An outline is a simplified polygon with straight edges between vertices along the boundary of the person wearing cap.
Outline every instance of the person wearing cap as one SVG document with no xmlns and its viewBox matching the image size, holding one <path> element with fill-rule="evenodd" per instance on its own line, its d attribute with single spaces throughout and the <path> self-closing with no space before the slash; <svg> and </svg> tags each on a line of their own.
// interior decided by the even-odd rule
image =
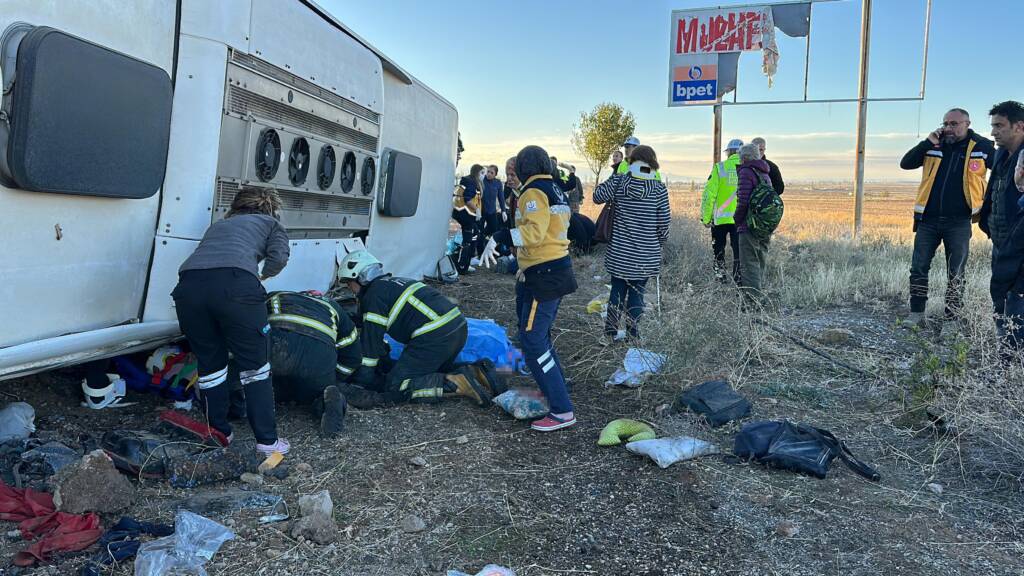
<svg viewBox="0 0 1024 576">
<path fill-rule="evenodd" d="M 362 324 L 360 332 L 361 363 L 351 380 L 363 393 L 353 387 L 343 388 L 353 406 L 362 408 L 360 396 L 367 396 L 366 391 L 381 393 L 385 402 L 438 403 L 444 398 L 458 396 L 468 397 L 480 406 L 490 405 L 493 394 L 505 391 L 500 382 L 493 374 L 493 365 L 460 365 L 455 362 L 468 339 L 468 325 L 459 308 L 435 289 L 413 279 L 397 277 L 385 273 L 381 262 L 367 250 L 357 250 L 346 255 L 339 265 L 337 276 L 357 296 Z M 378 366 L 387 361 L 389 347 L 384 338 L 385 334 L 404 346 L 400 356 L 384 377 L 379 377 Z"/>
<path fill-rule="evenodd" d="M 625 141 L 623 146 L 625 151 L 623 158 L 618 164 L 617 168 L 613 174 L 613 176 L 617 174 L 627 174 L 630 170 L 630 164 L 629 159 L 633 151 L 640 145 L 640 141 L 636 137 L 632 136 Z M 660 171 L 655 170 L 654 175 L 655 179 L 659 181 L 663 181 Z"/>
<path fill-rule="evenodd" d="M 736 208 L 738 181 L 737 168 L 740 163 L 738 152 L 743 145 L 742 140 L 733 139 L 726 145 L 726 160 L 716 163 L 713 167 L 704 188 L 701 205 L 702 211 L 702 223 L 711 229 L 715 277 L 722 282 L 726 282 L 725 261 L 725 246 L 727 239 L 731 246 L 733 255 L 732 278 L 738 284 L 740 280 L 740 269 L 739 246 L 734 216 Z"/>
</svg>

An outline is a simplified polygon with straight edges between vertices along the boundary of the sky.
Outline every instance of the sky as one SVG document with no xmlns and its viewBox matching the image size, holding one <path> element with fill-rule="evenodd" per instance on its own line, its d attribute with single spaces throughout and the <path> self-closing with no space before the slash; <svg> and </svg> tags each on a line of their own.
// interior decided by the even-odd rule
<svg viewBox="0 0 1024 576">
<path fill-rule="evenodd" d="M 504 165 L 504 160 L 529 143 L 540 145 L 563 161 L 576 164 L 579 176 L 593 178 L 585 163 L 571 147 L 570 135 L 581 113 L 602 102 L 615 102 L 636 116 L 636 137 L 655 148 L 664 174 L 671 180 L 706 179 L 712 160 L 712 107 L 668 108 L 671 10 L 753 3 L 741 0 L 379 0 L 319 0 L 320 4 L 409 72 L 453 103 L 459 111 L 459 127 L 466 150 L 458 169 L 465 172 L 472 163 Z M 977 132 L 989 135 L 987 110 L 996 102 L 1011 99 L 1024 101 L 1018 36 L 1024 17 L 1024 0 L 933 0 L 925 100 L 918 102 L 880 102 L 869 104 L 865 175 L 868 180 L 916 180 L 919 175 L 898 169 L 899 158 L 940 124 L 943 113 L 953 106 L 968 109 Z M 849 180 L 853 179 L 856 120 L 856 103 L 726 106 L 723 115 L 723 139 L 765 137 L 769 156 L 793 180 Z M 874 0 L 869 80 L 869 97 L 917 97 L 920 89 L 926 0 Z M 808 98 L 855 98 L 857 94 L 861 1 L 855 0 L 815 3 L 812 14 Z M 744 53 L 740 58 L 737 93 L 742 101 L 802 99 L 806 40 L 777 33 L 780 59 L 774 87 L 768 88 L 759 52 Z"/>
</svg>

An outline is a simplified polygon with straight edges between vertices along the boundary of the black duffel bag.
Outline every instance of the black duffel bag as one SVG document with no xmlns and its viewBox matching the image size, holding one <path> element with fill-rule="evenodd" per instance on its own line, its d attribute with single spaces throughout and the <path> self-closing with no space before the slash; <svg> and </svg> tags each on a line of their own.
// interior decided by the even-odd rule
<svg viewBox="0 0 1024 576">
<path fill-rule="evenodd" d="M 683 392 L 678 399 L 676 405 L 677 409 L 687 409 L 703 416 L 711 427 L 719 427 L 733 420 L 738 420 L 747 417 L 752 409 L 749 401 L 734 390 L 726 380 L 716 380 L 702 383 Z"/>
<path fill-rule="evenodd" d="M 734 454 L 743 459 L 752 460 L 776 468 L 807 474 L 824 479 L 833 460 L 838 457 L 854 472 L 870 481 L 878 481 L 881 477 L 876 470 L 856 458 L 845 444 L 828 431 L 804 424 L 794 424 L 786 420 L 753 422 L 743 426 L 735 439 Z"/>
</svg>

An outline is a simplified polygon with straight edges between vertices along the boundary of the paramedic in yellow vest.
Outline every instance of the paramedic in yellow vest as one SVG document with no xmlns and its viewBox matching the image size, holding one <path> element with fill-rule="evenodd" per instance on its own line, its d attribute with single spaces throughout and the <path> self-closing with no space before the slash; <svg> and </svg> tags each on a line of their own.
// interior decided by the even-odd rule
<svg viewBox="0 0 1024 576">
<path fill-rule="evenodd" d="M 738 284 L 740 280 L 739 253 L 738 237 L 734 217 L 736 209 L 736 196 L 738 184 L 737 168 L 740 163 L 738 152 L 743 145 L 742 140 L 733 139 L 726 145 L 726 159 L 714 165 L 704 188 L 701 205 L 702 211 L 702 223 L 711 229 L 715 277 L 722 282 L 726 282 L 725 247 L 727 238 L 731 246 L 733 256 L 732 265 L 732 278 Z"/>
<path fill-rule="evenodd" d="M 462 240 L 459 256 L 456 262 L 456 268 L 460 274 L 476 271 L 470 265 L 477 249 L 477 236 L 480 232 L 480 222 L 482 218 L 482 182 L 481 175 L 484 170 L 483 165 L 473 164 L 470 170 L 470 174 L 461 178 L 453 195 L 453 201 L 452 218 L 457 221 L 461 228 Z"/>
<path fill-rule="evenodd" d="M 516 286 L 516 305 L 520 342 L 531 374 L 548 401 L 550 413 L 530 425 L 537 432 L 549 432 L 575 425 L 574 408 L 567 391 L 562 365 L 550 335 L 562 298 L 577 289 L 569 248 L 568 234 L 570 209 L 566 195 L 553 181 L 549 155 L 539 146 L 526 146 L 516 157 L 515 172 L 523 183 L 517 192 L 516 227 L 496 233 L 480 258 L 486 266 L 493 262 L 494 243 L 516 246 L 519 269 Z"/>
<path fill-rule="evenodd" d="M 640 141 L 636 137 L 632 136 L 625 141 L 624 146 L 625 154 L 618 164 L 616 169 L 613 175 L 618 174 L 625 174 L 629 172 L 630 165 L 629 160 L 631 153 L 636 147 L 640 145 Z M 655 178 L 659 181 L 663 181 L 662 175 L 656 170 L 654 174 Z"/>
<path fill-rule="evenodd" d="M 962 306 L 965 267 L 967 262 L 973 221 L 978 221 L 984 199 L 987 173 L 995 154 L 993 142 L 971 131 L 969 114 L 964 109 L 954 108 L 946 113 L 940 126 L 906 154 L 899 165 L 904 170 L 923 169 L 914 209 L 914 243 L 910 275 L 910 313 L 907 324 L 925 328 L 929 273 L 933 258 L 940 243 L 944 246 L 948 283 L 945 300 L 943 333 L 953 331 Z"/>
</svg>

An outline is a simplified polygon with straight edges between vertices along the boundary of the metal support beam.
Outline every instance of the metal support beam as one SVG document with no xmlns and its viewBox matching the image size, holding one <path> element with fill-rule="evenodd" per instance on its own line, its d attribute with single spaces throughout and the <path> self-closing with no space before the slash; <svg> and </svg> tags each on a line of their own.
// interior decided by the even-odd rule
<svg viewBox="0 0 1024 576">
<path fill-rule="evenodd" d="M 714 107 L 713 132 L 713 160 L 716 164 L 722 160 L 722 105 L 717 103 Z"/>
<path fill-rule="evenodd" d="M 864 194 L 864 179 L 866 136 L 868 93 L 868 79 L 872 0 L 862 0 L 861 49 L 858 100 L 857 131 L 854 189 L 855 198 L 854 233 L 854 240 L 860 240 L 862 231 L 862 225 Z"/>
</svg>

